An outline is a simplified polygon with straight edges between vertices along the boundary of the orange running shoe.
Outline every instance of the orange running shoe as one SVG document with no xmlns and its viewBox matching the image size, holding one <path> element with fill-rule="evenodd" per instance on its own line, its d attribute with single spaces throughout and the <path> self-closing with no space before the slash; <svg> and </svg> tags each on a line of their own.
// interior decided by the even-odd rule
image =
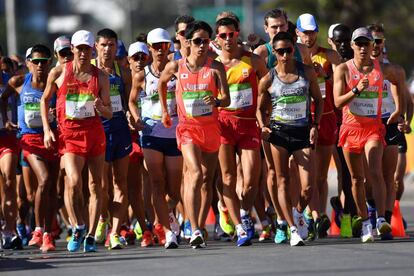
<svg viewBox="0 0 414 276">
<path fill-rule="evenodd" d="M 158 244 L 162 246 L 166 243 L 166 239 L 164 230 L 162 225 L 158 223 L 154 226 L 153 232 L 156 237 L 158 241 Z"/>
<path fill-rule="evenodd" d="M 43 243 L 40 249 L 41 249 L 42 253 L 46 253 L 50 251 L 55 251 L 56 247 L 55 249 L 54 241 L 52 235 L 53 234 L 48 233 L 44 233 L 43 236 Z"/>
<path fill-rule="evenodd" d="M 152 246 L 154 245 L 153 236 L 151 232 L 147 230 L 143 233 L 142 237 L 141 246 L 142 247 L 147 247 Z"/>
<path fill-rule="evenodd" d="M 31 246 L 36 246 L 41 247 L 43 242 L 43 235 L 41 231 L 35 230 L 32 234 L 32 238 L 29 242 L 28 245 Z"/>
</svg>

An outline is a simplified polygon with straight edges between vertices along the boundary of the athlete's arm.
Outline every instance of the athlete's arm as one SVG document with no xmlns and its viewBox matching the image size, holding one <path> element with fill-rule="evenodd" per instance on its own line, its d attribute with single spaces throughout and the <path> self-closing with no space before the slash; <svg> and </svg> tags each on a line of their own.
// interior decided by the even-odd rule
<svg viewBox="0 0 414 276">
<path fill-rule="evenodd" d="M 8 99 L 11 95 L 20 93 L 22 86 L 23 85 L 25 76 L 23 75 L 13 76 L 9 81 L 4 91 L 1 96 L 0 101 L 0 105 L 1 113 L 3 120 L 3 124 L 7 130 L 14 130 L 18 128 L 18 126 L 10 121 L 11 118 L 8 118 L 7 111 Z"/>
<path fill-rule="evenodd" d="M 170 116 L 168 112 L 167 105 L 167 97 L 166 99 L 167 91 L 167 84 L 170 80 L 178 71 L 178 62 L 176 61 L 172 61 L 168 63 L 167 64 L 161 74 L 158 83 L 158 92 L 160 100 L 162 111 L 162 122 L 165 127 L 169 128 L 172 124 Z"/>
<path fill-rule="evenodd" d="M 104 117 L 106 119 L 111 119 L 113 114 L 111 104 L 109 90 L 110 92 L 110 87 L 108 74 L 101 70 L 99 70 L 99 97 L 96 98 L 94 104 L 95 109 L 96 109 L 100 116 Z"/>
<path fill-rule="evenodd" d="M 405 99 L 406 107 L 406 111 L 404 125 L 404 131 L 405 133 L 409 133 L 411 132 L 411 128 L 410 127 L 413 116 L 413 104 L 409 90 L 406 87 L 405 91 L 405 95 L 406 101 Z"/>
<path fill-rule="evenodd" d="M 220 92 L 219 107 L 227 107 L 230 103 L 230 97 L 228 84 L 225 70 L 224 66 L 221 62 L 215 61 L 213 61 L 212 66 L 215 70 L 214 70 L 217 80 L 217 88 L 218 86 Z M 210 99 L 213 97 L 209 97 L 207 103 L 205 98 L 204 101 L 208 104 L 216 105 L 216 100 L 218 99 Z"/>
<path fill-rule="evenodd" d="M 317 79 L 316 73 L 313 68 L 309 66 L 305 66 L 305 73 L 310 83 L 310 87 L 309 88 L 310 92 L 310 96 L 312 97 L 315 106 L 314 121 L 310 131 L 310 143 L 311 145 L 315 145 L 317 141 L 318 135 L 318 128 L 320 121 L 322 115 L 324 102 L 320 91 Z"/>
<path fill-rule="evenodd" d="M 121 69 L 122 75 L 122 80 L 124 85 L 125 99 L 127 101 L 129 101 L 129 96 L 131 89 L 131 81 L 132 83 L 131 76 L 131 71 L 132 70 L 123 68 Z M 129 108 L 129 104 L 124 108 L 128 108 L 127 109 Z"/>
<path fill-rule="evenodd" d="M 254 49 L 253 53 L 261 57 L 265 63 L 266 65 L 268 57 L 267 50 L 267 49 L 265 45 L 261 45 L 259 46 L 255 49 Z"/>
<path fill-rule="evenodd" d="M 404 91 L 406 90 L 405 81 L 405 72 L 400 66 L 393 64 L 381 64 L 384 74 L 384 79 L 390 80 L 391 86 L 391 93 L 396 107 L 395 111 L 391 114 L 389 120 L 388 118 L 387 124 L 396 123 L 400 118 L 400 114 L 405 114 L 405 106 Z"/>
<path fill-rule="evenodd" d="M 346 75 L 348 74 L 348 70 L 347 66 L 344 62 L 343 64 L 338 65 L 334 72 L 334 86 L 333 90 L 334 100 L 335 105 L 339 110 L 346 105 L 354 99 L 357 95 L 351 91 L 345 91 L 347 86 L 346 83 Z M 358 83 L 356 87 L 360 93 L 362 91 L 367 87 L 368 87 L 369 83 L 368 79 L 364 76 Z"/>
<path fill-rule="evenodd" d="M 340 63 L 341 65 L 341 58 L 338 52 L 334 51 L 335 50 L 328 49 L 327 52 L 327 56 L 332 66 L 332 72 L 334 72 L 336 68 Z"/>
<path fill-rule="evenodd" d="M 131 89 L 129 95 L 128 104 L 130 112 L 134 120 L 136 129 L 140 131 L 143 127 L 141 120 L 140 111 L 137 104 L 139 100 L 139 95 L 142 90 L 143 90 L 145 79 L 145 72 L 146 71 L 142 70 L 134 73 L 133 72 Z"/>
<path fill-rule="evenodd" d="M 261 57 L 255 54 L 252 54 L 252 59 L 251 57 L 252 63 L 252 67 L 255 68 L 256 72 L 256 74 L 259 80 L 263 77 L 268 73 L 268 70 L 264 61 Z"/>
<path fill-rule="evenodd" d="M 40 108 L 43 128 L 44 134 L 44 146 L 48 149 L 52 147 L 52 142 L 56 141 L 56 138 L 50 127 L 48 119 L 49 109 L 49 103 L 52 98 L 56 92 L 58 88 L 56 82 L 63 73 L 63 66 L 57 66 L 51 70 L 48 76 L 46 86 L 41 99 L 40 104 Z"/>
<path fill-rule="evenodd" d="M 258 87 L 258 102 L 256 115 L 258 122 L 260 129 L 261 127 L 262 133 L 262 137 L 263 139 L 267 139 L 271 131 L 269 127 L 268 116 L 266 115 L 269 109 L 270 101 L 270 95 L 268 91 L 272 81 L 270 77 L 270 73 L 267 73 L 264 77 L 260 79 Z"/>
</svg>

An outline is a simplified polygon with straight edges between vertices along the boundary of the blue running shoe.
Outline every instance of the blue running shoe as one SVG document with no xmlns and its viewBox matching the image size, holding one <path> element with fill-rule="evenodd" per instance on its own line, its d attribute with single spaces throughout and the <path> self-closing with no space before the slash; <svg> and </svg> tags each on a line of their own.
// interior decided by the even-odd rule
<svg viewBox="0 0 414 276">
<path fill-rule="evenodd" d="M 246 232 L 243 231 L 243 232 L 237 234 L 237 246 L 241 247 L 242 246 L 247 246 L 251 245 L 251 238 L 250 240 Z"/>
<path fill-rule="evenodd" d="M 23 246 L 27 246 L 29 241 L 29 238 L 25 224 L 21 223 L 19 223 L 16 228 L 17 230 L 18 235 L 21 239 L 23 244 Z"/>
<path fill-rule="evenodd" d="M 94 237 L 90 236 L 88 236 L 84 241 L 84 252 L 96 252 L 96 243 Z"/>
<path fill-rule="evenodd" d="M 192 234 L 192 230 L 190 221 L 188 220 L 187 219 L 184 223 L 184 231 L 183 229 L 184 234 L 184 238 L 188 240 L 191 239 Z"/>
<path fill-rule="evenodd" d="M 369 204 L 367 202 L 368 216 L 369 217 L 372 227 L 372 229 L 376 229 L 377 227 L 376 223 L 377 219 L 377 209 Z"/>
<path fill-rule="evenodd" d="M 274 239 L 274 242 L 277 244 L 287 243 L 288 239 L 287 229 L 288 231 L 287 223 L 285 222 L 281 224 L 279 224 L 277 225 L 276 232 Z"/>
<path fill-rule="evenodd" d="M 85 237 L 85 230 L 77 229 L 74 230 L 73 233 L 67 245 L 67 248 L 69 252 L 75 252 L 79 250 L 83 241 Z"/>
<path fill-rule="evenodd" d="M 243 228 L 246 232 L 247 233 L 247 237 L 251 240 L 254 238 L 255 232 L 254 225 L 249 215 L 248 215 L 241 217 L 241 220 Z"/>
</svg>

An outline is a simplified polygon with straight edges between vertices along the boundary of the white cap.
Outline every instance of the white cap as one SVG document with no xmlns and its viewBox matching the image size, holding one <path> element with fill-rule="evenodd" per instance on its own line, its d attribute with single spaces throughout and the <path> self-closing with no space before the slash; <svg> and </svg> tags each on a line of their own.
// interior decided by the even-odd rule
<svg viewBox="0 0 414 276">
<path fill-rule="evenodd" d="M 159 43 L 164 42 L 171 43 L 171 38 L 168 32 L 164 29 L 160 28 L 157 28 L 150 31 L 147 36 L 147 43 L 150 44 Z"/>
<path fill-rule="evenodd" d="M 86 45 L 92 47 L 94 46 L 94 37 L 92 33 L 88 31 L 84 30 L 79 30 L 73 34 L 71 40 L 71 44 L 75 47 L 79 46 L 80 45 Z"/>
<path fill-rule="evenodd" d="M 26 54 L 25 55 L 26 59 L 29 59 L 31 55 L 32 47 L 31 47 L 26 50 Z"/>
<path fill-rule="evenodd" d="M 333 38 L 333 32 L 335 28 L 339 25 L 341 24 L 339 23 L 335 23 L 337 24 L 333 24 L 329 27 L 328 32 L 328 38 Z"/>
<path fill-rule="evenodd" d="M 309 31 L 313 31 L 318 32 L 318 25 L 314 16 L 308 13 L 307 13 L 300 15 L 297 20 L 296 25 L 297 29 L 301 32 Z"/>
<path fill-rule="evenodd" d="M 142 42 L 135 42 L 130 45 L 128 51 L 128 56 L 134 56 L 136 54 L 141 52 L 147 55 L 149 55 L 149 53 L 148 48 L 146 44 Z"/>
</svg>

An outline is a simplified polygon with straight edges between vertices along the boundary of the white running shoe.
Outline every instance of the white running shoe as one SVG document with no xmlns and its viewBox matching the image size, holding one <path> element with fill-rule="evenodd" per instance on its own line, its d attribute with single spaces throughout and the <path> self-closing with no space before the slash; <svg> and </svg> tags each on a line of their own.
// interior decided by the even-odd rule
<svg viewBox="0 0 414 276">
<path fill-rule="evenodd" d="M 168 231 L 166 234 L 166 241 L 165 245 L 164 245 L 166 249 L 173 249 L 178 248 L 178 244 L 176 236 L 172 231 Z"/>
<path fill-rule="evenodd" d="M 364 221 L 362 227 L 361 239 L 362 243 L 373 242 L 374 242 L 373 232 L 372 227 L 372 225 L 369 220 L 368 221 Z"/>
<path fill-rule="evenodd" d="M 201 231 L 197 229 L 192 233 L 190 241 L 190 245 L 194 248 L 200 248 L 205 247 L 205 244 L 203 236 Z"/>
<path fill-rule="evenodd" d="M 377 227 L 377 231 L 378 235 L 383 235 L 391 232 L 392 229 L 390 224 L 382 217 L 378 217 L 376 223 Z"/>
<path fill-rule="evenodd" d="M 301 239 L 303 240 L 307 239 L 308 235 L 308 226 L 304 218 L 303 214 L 298 212 L 295 207 L 294 209 L 293 207 L 293 214 L 294 222 L 297 228 L 298 233 Z"/>
<path fill-rule="evenodd" d="M 170 211 L 169 214 L 169 220 L 171 231 L 177 236 L 181 235 L 180 234 L 180 226 L 177 219 L 172 211 Z"/>
<path fill-rule="evenodd" d="M 297 228 L 293 226 L 294 227 L 291 227 L 290 241 L 290 245 L 293 247 L 294 246 L 301 246 L 305 245 L 304 241 L 302 239 L 298 233 L 298 232 Z"/>
</svg>

